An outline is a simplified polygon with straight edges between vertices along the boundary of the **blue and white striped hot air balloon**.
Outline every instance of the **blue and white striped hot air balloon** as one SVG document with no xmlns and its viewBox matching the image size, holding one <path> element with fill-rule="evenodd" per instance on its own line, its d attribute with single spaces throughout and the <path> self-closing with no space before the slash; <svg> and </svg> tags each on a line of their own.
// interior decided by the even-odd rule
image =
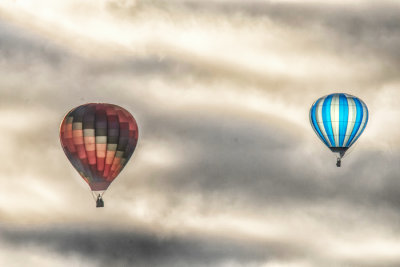
<svg viewBox="0 0 400 267">
<path fill-rule="evenodd" d="M 363 132 L 368 122 L 368 110 L 366 104 L 360 99 L 352 95 L 341 93 L 335 93 L 320 98 L 316 101 L 315 101 L 310 110 L 310 123 L 317 135 L 326 146 L 330 148 L 331 151 L 339 154 L 337 161 L 337 166 L 340 167 L 341 163 L 341 159 L 350 146 L 354 144 Z"/>
</svg>

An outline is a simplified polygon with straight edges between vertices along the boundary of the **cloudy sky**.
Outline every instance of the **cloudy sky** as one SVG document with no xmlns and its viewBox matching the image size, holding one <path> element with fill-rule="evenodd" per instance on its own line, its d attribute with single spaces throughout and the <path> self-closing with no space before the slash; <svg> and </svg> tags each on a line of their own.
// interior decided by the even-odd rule
<svg viewBox="0 0 400 267">
<path fill-rule="evenodd" d="M 384 1 L 303 1 L 253 0 L 247 1 L 205 0 L 0 0 L 0 266 L 262 266 L 266 267 L 363 266 L 400 266 L 400 90 L 400 4 Z M 66 159 L 59 142 L 58 127 L 65 113 L 74 107 L 88 102 L 106 102 L 123 106 L 135 116 L 140 130 L 139 144 L 130 162 L 104 195 L 106 208 L 96 209 L 88 187 Z M 308 121 L 309 106 L 319 97 L 332 92 L 343 92 L 359 96 L 369 107 L 370 120 L 364 133 L 339 169 L 335 165 L 335 157 L 315 135 Z"/>
</svg>

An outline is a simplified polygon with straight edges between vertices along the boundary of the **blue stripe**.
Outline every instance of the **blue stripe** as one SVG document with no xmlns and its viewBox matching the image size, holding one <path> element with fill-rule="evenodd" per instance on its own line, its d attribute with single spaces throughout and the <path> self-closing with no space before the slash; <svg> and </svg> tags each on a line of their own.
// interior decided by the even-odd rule
<svg viewBox="0 0 400 267">
<path fill-rule="evenodd" d="M 318 99 L 314 105 L 313 105 L 310 113 L 311 115 L 312 125 L 314 129 L 318 134 L 322 141 L 329 147 L 329 146 L 328 142 L 327 142 L 319 128 L 318 124 L 316 120 L 316 108 L 318 104 L 321 100 L 322 99 Z"/>
<path fill-rule="evenodd" d="M 331 104 L 333 95 L 328 95 L 324 101 L 322 109 L 322 117 L 325 130 L 332 146 L 333 147 L 335 147 L 335 141 L 333 137 L 332 123 L 331 120 Z"/>
<path fill-rule="evenodd" d="M 349 146 L 354 138 L 362 122 L 363 114 L 363 109 L 360 100 L 355 97 L 353 99 L 356 105 L 356 121 L 353 127 L 353 129 L 350 137 L 346 145 L 347 146 Z"/>
<path fill-rule="evenodd" d="M 344 94 L 340 94 L 339 97 L 339 146 L 342 147 L 344 141 L 347 128 L 348 120 L 348 109 L 349 111 L 348 102 L 346 97 Z"/>
<path fill-rule="evenodd" d="M 365 113 L 366 117 L 367 115 L 365 123 L 362 129 L 359 134 L 358 134 L 353 142 L 354 143 L 356 142 L 363 132 L 367 124 L 369 115 L 368 113 L 368 109 L 366 107 L 366 115 Z"/>
</svg>

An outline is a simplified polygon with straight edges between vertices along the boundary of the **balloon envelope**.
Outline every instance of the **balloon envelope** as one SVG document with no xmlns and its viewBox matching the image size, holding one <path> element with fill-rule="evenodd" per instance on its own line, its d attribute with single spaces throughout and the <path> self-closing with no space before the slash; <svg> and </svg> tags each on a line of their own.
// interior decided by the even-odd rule
<svg viewBox="0 0 400 267">
<path fill-rule="evenodd" d="M 356 142 L 366 127 L 368 120 L 368 110 L 366 104 L 360 99 L 352 95 L 341 93 L 335 93 L 320 98 L 316 101 L 315 101 L 310 110 L 310 122 L 315 132 L 322 142 L 334 152 L 339 152 L 344 154 L 345 151 Z"/>
<path fill-rule="evenodd" d="M 64 118 L 60 127 L 60 140 L 65 153 L 72 164 L 82 177 L 89 185 L 92 191 L 101 191 L 106 190 L 111 183 L 117 176 L 124 167 L 134 152 L 138 138 L 138 128 L 135 120 L 131 114 L 123 108 L 113 104 L 97 103 L 89 103 L 77 107 L 71 110 Z"/>
</svg>

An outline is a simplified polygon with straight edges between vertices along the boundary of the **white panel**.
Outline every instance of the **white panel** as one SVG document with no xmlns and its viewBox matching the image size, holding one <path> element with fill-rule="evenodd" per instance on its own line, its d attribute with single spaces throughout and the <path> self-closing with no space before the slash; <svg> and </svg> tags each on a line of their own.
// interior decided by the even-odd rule
<svg viewBox="0 0 400 267">
<path fill-rule="evenodd" d="M 97 136 L 95 137 L 96 143 L 97 144 L 107 144 L 107 136 Z"/>
<path fill-rule="evenodd" d="M 363 116 L 361 124 L 355 136 L 350 145 L 352 145 L 360 134 L 361 134 L 361 132 L 366 122 L 367 116 L 367 110 L 365 105 L 362 101 L 361 103 L 362 103 L 363 112 Z"/>
<path fill-rule="evenodd" d="M 316 120 L 320 130 L 323 135 L 329 146 L 332 146 L 328 138 L 323 124 L 322 115 L 322 109 L 323 103 L 325 99 L 324 97 L 318 104 L 316 107 Z"/>
<path fill-rule="evenodd" d="M 312 110 L 315 103 L 314 103 L 311 108 L 309 114 L 309 120 L 312 127 L 315 132 L 317 133 L 316 129 L 315 129 L 312 119 Z"/>
<path fill-rule="evenodd" d="M 350 95 L 347 99 L 348 103 L 348 120 L 346 133 L 345 138 L 343 144 L 345 145 L 348 141 L 353 130 L 356 118 L 356 106 L 355 102 L 351 96 Z"/>
<path fill-rule="evenodd" d="M 339 144 L 339 109 L 340 111 L 339 104 L 339 94 L 338 96 L 337 94 L 333 96 L 331 104 L 331 115 L 332 127 L 335 143 L 335 144 L 338 148 Z"/>
<path fill-rule="evenodd" d="M 107 150 L 110 151 L 116 151 L 117 147 L 117 144 L 107 144 Z"/>
<path fill-rule="evenodd" d="M 123 156 L 124 152 L 125 151 L 117 151 L 115 155 L 116 158 L 121 158 Z"/>
<path fill-rule="evenodd" d="M 93 129 L 84 129 L 83 132 L 84 136 L 87 137 L 94 137 L 95 135 L 95 130 Z"/>
<path fill-rule="evenodd" d="M 314 131 L 317 135 L 317 136 L 321 138 L 319 135 L 319 134 L 314 125 L 312 118 L 312 113 L 310 110 L 309 116 L 309 120 L 312 127 Z M 314 107 L 315 102 L 313 105 Z"/>
<path fill-rule="evenodd" d="M 73 130 L 82 130 L 82 122 L 73 122 Z"/>
</svg>

